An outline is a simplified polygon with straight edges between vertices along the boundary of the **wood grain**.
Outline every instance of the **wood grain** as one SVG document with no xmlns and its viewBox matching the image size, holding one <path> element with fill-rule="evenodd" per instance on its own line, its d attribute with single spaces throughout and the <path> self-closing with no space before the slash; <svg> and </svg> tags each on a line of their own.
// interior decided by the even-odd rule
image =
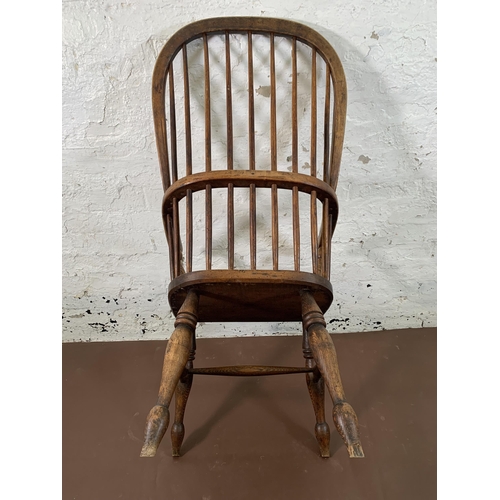
<svg viewBox="0 0 500 500">
<path fill-rule="evenodd" d="M 211 367 L 193 369 L 189 370 L 189 373 L 207 375 L 230 376 L 265 376 L 289 374 L 308 373 L 313 371 L 313 368 L 272 366 L 243 365 L 237 366 Z"/>
<path fill-rule="evenodd" d="M 336 351 L 332 340 L 325 327 L 326 325 L 323 314 L 312 296 L 308 291 L 302 292 L 303 318 L 304 328 L 307 334 L 312 355 L 317 367 L 326 384 L 334 405 L 333 412 L 333 418 L 335 425 L 345 444 L 351 458 L 360 458 L 364 457 L 359 435 L 359 429 L 357 417 L 351 405 L 347 403 L 340 375 Z"/>
<path fill-rule="evenodd" d="M 175 329 L 167 345 L 164 360 L 159 393 L 157 402 L 148 415 L 146 425 L 144 443 L 141 453 L 141 457 L 154 457 L 167 428 L 169 423 L 169 406 L 173 395 L 183 371 L 188 361 L 190 352 L 193 346 L 193 338 L 197 320 L 198 296 L 194 291 L 190 291 L 176 318 Z"/>
</svg>

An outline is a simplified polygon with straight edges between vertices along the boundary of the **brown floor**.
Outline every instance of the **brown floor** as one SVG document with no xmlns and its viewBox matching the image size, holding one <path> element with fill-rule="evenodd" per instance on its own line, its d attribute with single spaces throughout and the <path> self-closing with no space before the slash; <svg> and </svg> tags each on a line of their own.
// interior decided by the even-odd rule
<svg viewBox="0 0 500 500">
<path fill-rule="evenodd" d="M 185 418 L 186 432 L 182 458 L 171 458 L 168 430 L 155 458 L 139 458 L 146 415 L 156 399 L 165 341 L 63 344 L 63 500 L 141 500 L 158 499 L 181 500 L 280 500 L 356 500 L 426 500 L 436 498 L 436 329 L 428 329 L 388 331 L 333 336 L 347 397 L 358 415 L 366 459 L 350 459 L 331 421 L 331 403 L 327 399 L 327 414 L 332 433 L 330 459 L 320 458 L 313 432 L 314 416 L 303 374 L 252 378 L 195 376 Z M 276 364 L 302 366 L 301 337 L 260 337 L 235 339 L 203 339 L 198 341 L 196 366 L 212 366 L 232 364 Z"/>
</svg>

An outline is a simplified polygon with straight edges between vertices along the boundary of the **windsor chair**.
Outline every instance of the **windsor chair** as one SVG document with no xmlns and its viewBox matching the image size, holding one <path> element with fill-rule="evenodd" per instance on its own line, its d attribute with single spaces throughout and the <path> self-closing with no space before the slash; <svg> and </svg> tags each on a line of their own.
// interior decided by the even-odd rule
<svg viewBox="0 0 500 500">
<path fill-rule="evenodd" d="M 175 416 L 171 431 L 173 456 L 179 456 L 184 434 L 183 417 L 194 374 L 247 376 L 304 373 L 316 418 L 315 433 L 322 457 L 329 457 L 330 432 L 324 412 L 324 384 L 333 400 L 333 421 L 345 443 L 350 457 L 363 457 L 356 414 L 346 400 L 339 372 L 335 348 L 323 317 L 333 299 L 330 272 L 331 240 L 339 212 L 336 193 L 346 118 L 346 86 L 343 68 L 335 51 L 322 36 L 310 28 L 292 21 L 266 18 L 234 17 L 206 19 L 187 25 L 172 36 L 158 56 L 153 75 L 152 98 L 156 141 L 164 191 L 162 215 L 169 248 L 171 280 L 168 290 L 169 303 L 176 317 L 175 328 L 166 348 L 158 401 L 148 414 L 141 456 L 153 457 L 170 422 L 169 406 L 175 392 Z M 302 321 L 305 367 L 237 366 L 194 369 L 196 326 L 198 322 Z M 271 215 L 258 217 L 258 211 L 267 207 Z"/>
</svg>

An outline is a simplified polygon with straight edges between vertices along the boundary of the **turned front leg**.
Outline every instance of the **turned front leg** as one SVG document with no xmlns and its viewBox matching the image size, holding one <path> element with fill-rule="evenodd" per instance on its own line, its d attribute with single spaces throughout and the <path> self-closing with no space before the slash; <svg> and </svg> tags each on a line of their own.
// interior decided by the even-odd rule
<svg viewBox="0 0 500 500">
<path fill-rule="evenodd" d="M 193 367 L 193 363 L 195 356 L 195 339 L 193 335 L 192 344 L 192 348 L 190 352 L 188 361 L 178 383 L 175 394 L 175 418 L 171 430 L 172 456 L 176 457 L 180 456 L 180 451 L 185 433 L 185 429 L 183 421 L 186 406 L 192 384 L 193 374 L 189 372 Z"/>
<path fill-rule="evenodd" d="M 335 347 L 330 335 L 326 329 L 326 324 L 324 317 L 313 296 L 307 291 L 302 292 L 302 308 L 303 324 L 308 336 L 310 348 L 315 362 L 324 380 L 334 404 L 333 411 L 333 418 L 336 428 L 343 439 L 351 458 L 360 458 L 364 456 L 359 436 L 359 431 L 357 417 L 351 405 L 345 401 L 345 395 L 340 375 Z"/>
<path fill-rule="evenodd" d="M 169 424 L 169 406 L 179 380 L 188 361 L 197 320 L 198 295 L 193 291 L 189 291 L 185 300 L 176 317 L 174 332 L 168 342 L 165 354 L 157 404 L 152 408 L 147 417 L 144 442 L 141 452 L 141 457 L 154 457 Z"/>
<path fill-rule="evenodd" d="M 315 434 L 320 450 L 320 455 L 325 458 L 330 457 L 329 443 L 330 445 L 330 429 L 328 424 L 325 419 L 324 400 L 324 380 L 319 370 L 315 364 L 309 342 L 307 333 L 304 329 L 303 336 L 303 354 L 306 361 L 305 364 L 307 368 L 314 368 L 314 371 L 306 373 L 306 381 L 316 418 Z"/>
</svg>

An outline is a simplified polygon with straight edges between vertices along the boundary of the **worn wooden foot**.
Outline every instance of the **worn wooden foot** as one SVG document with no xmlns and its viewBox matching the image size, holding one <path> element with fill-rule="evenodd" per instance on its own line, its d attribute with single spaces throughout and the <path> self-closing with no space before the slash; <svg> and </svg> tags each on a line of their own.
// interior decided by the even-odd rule
<svg viewBox="0 0 500 500">
<path fill-rule="evenodd" d="M 192 384 L 193 374 L 187 371 L 193 369 L 193 363 L 195 355 L 195 339 L 193 336 L 192 347 L 189 355 L 189 359 L 178 383 L 175 394 L 175 419 L 171 430 L 172 452 L 172 456 L 176 457 L 180 456 L 180 451 L 185 433 L 185 429 L 183 421 L 186 406 Z"/>
<path fill-rule="evenodd" d="M 198 297 L 194 291 L 190 291 L 176 317 L 175 329 L 168 343 L 165 354 L 158 399 L 156 404 L 149 413 L 146 422 L 144 444 L 141 451 L 141 457 L 154 457 L 167 428 L 169 423 L 169 412 L 168 408 L 179 380 L 188 361 L 197 320 Z"/>
<path fill-rule="evenodd" d="M 337 429 L 347 447 L 350 458 L 363 458 L 364 455 L 359 436 L 358 419 L 351 405 L 345 401 L 334 405 L 332 413 L 334 422 Z"/>
<path fill-rule="evenodd" d="M 169 412 L 168 407 L 160 405 L 155 405 L 150 411 L 147 417 L 146 422 L 145 437 L 140 456 L 143 457 L 154 457 L 158 447 L 169 425 Z"/>
<path fill-rule="evenodd" d="M 315 368 L 313 372 L 306 374 L 306 381 L 316 418 L 315 434 L 320 450 L 321 457 L 326 458 L 330 457 L 330 429 L 328 424 L 325 419 L 324 400 L 324 380 L 320 372 L 315 365 L 311 349 L 310 350 L 307 331 L 303 332 L 303 353 L 306 363 L 306 368 Z"/>
<path fill-rule="evenodd" d="M 346 401 L 338 366 L 336 351 L 330 335 L 326 329 L 326 323 L 322 313 L 312 295 L 305 290 L 302 294 L 302 312 L 304 329 L 307 333 L 309 344 L 313 358 L 324 380 L 334 404 L 333 417 L 335 425 L 347 448 L 350 458 L 360 458 L 364 457 L 359 435 L 358 420 L 353 408 Z"/>
</svg>

